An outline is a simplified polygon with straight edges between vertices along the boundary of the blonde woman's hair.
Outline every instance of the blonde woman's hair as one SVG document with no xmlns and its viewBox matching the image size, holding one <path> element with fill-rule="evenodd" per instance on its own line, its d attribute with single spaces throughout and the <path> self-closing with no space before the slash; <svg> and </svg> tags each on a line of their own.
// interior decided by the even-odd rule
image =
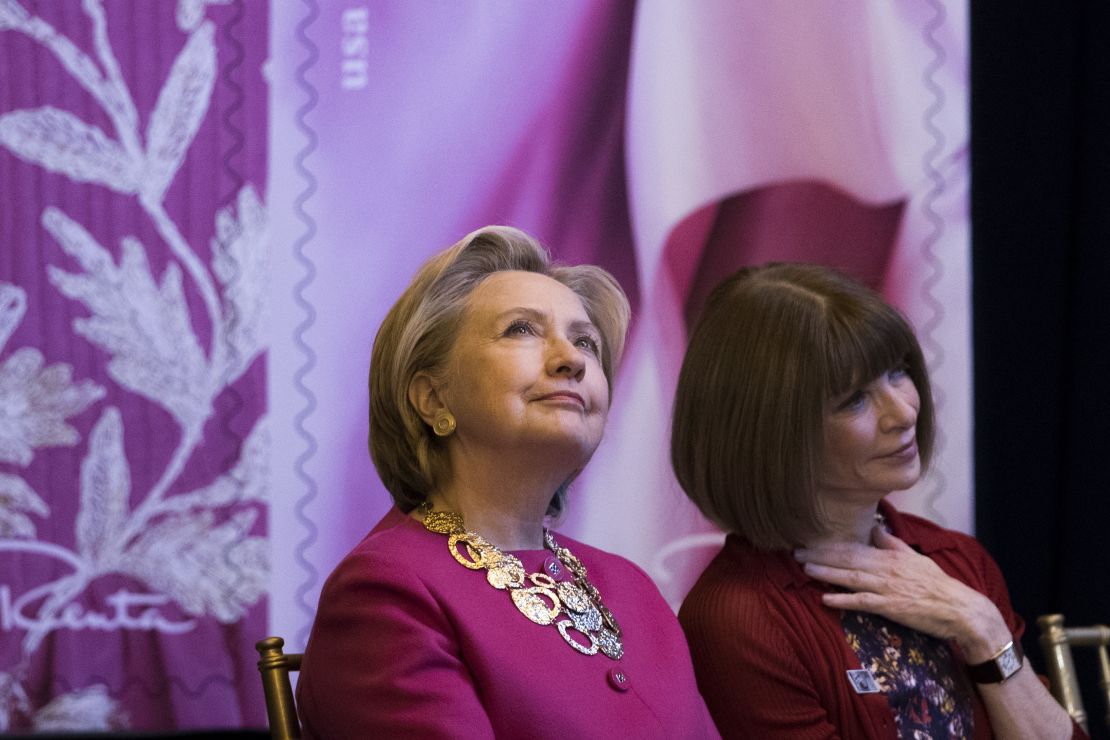
<svg viewBox="0 0 1110 740">
<path fill-rule="evenodd" d="M 620 361 L 630 316 L 628 300 L 618 283 L 607 271 L 593 265 L 563 266 L 552 263 L 546 250 L 532 236 L 508 226 L 488 226 L 473 232 L 426 262 L 386 316 L 376 336 L 372 352 L 369 377 L 369 448 L 375 467 L 398 508 L 407 512 L 420 504 L 430 491 L 450 478 L 451 471 L 443 439 L 435 436 L 410 402 L 408 390 L 418 372 L 442 379 L 450 350 L 457 338 L 471 293 L 485 278 L 500 271 L 523 271 L 545 275 L 570 288 L 581 300 L 587 313 L 601 335 L 601 362 L 611 394 L 615 369 Z M 549 513 L 556 514 L 562 509 L 565 490 L 554 491 Z"/>
</svg>

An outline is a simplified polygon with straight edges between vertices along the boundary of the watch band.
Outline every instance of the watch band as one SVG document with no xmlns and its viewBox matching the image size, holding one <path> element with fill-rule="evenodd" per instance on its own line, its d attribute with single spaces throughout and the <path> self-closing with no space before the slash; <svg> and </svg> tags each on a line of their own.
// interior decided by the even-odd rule
<svg viewBox="0 0 1110 740">
<path fill-rule="evenodd" d="M 989 683 L 1002 683 L 1019 671 L 1023 665 L 1024 658 L 1020 642 L 1012 640 L 1004 646 L 991 658 L 984 662 L 966 667 L 970 678 L 976 683 L 982 684 Z"/>
</svg>

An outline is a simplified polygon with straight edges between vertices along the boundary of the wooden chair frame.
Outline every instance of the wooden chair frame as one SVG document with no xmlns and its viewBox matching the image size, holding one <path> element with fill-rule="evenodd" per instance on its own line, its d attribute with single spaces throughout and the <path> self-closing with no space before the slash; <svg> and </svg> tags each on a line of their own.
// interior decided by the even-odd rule
<svg viewBox="0 0 1110 740">
<path fill-rule="evenodd" d="M 1048 614 L 1037 619 L 1041 632 L 1039 640 L 1046 662 L 1046 666 L 1052 693 L 1073 719 L 1088 731 L 1087 713 L 1084 708 L 1071 651 L 1071 646 L 1097 647 L 1100 674 L 1099 684 L 1105 700 L 1107 728 L 1110 728 L 1110 659 L 1107 648 L 1110 644 L 1110 627 L 1103 625 L 1079 627 L 1065 627 L 1063 614 Z"/>
<path fill-rule="evenodd" d="M 281 637 L 271 636 L 257 642 L 255 647 L 261 657 L 257 664 L 260 673 L 263 687 L 271 737 L 277 740 L 299 740 L 301 736 L 301 728 L 295 704 L 289 673 L 300 670 L 302 655 L 294 653 L 283 653 L 284 641 Z"/>
</svg>

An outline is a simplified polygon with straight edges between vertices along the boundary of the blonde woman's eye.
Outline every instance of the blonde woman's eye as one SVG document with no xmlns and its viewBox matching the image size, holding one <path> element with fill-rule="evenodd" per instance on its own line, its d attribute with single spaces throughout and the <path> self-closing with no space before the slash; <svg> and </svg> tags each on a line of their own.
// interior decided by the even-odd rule
<svg viewBox="0 0 1110 740">
<path fill-rule="evenodd" d="M 533 326 L 528 321 L 522 320 L 514 320 L 507 328 L 505 332 L 505 336 L 520 336 L 533 335 L 536 333 Z"/>
<path fill-rule="evenodd" d="M 590 335 L 580 335 L 575 341 L 575 346 L 590 352 L 596 355 L 599 354 L 599 342 Z"/>
</svg>

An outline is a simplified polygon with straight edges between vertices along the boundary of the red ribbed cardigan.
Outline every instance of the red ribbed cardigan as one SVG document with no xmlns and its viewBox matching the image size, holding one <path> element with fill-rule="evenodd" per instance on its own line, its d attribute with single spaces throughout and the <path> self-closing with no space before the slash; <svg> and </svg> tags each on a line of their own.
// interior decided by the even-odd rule
<svg viewBox="0 0 1110 740">
<path fill-rule="evenodd" d="M 699 688 L 724 738 L 743 738 L 808 740 L 897 738 L 896 722 L 884 694 L 855 694 L 845 671 L 862 667 L 844 636 L 839 612 L 822 605 L 821 594 L 828 588 L 806 576 L 789 551 L 767 553 L 756 550 L 736 535 L 729 535 L 723 548 L 692 588 L 678 615 L 689 642 Z M 997 605 L 1017 640 L 1025 630 L 1023 620 L 1013 611 L 1002 574 L 986 550 L 972 538 L 912 515 L 900 513 L 884 501 L 879 505 L 893 533 L 935 561 L 946 573 L 988 596 Z M 977 694 L 973 698 L 975 739 L 993 738 L 985 708 Z M 953 651 L 958 665 L 963 666 L 958 650 Z M 1075 737 L 1085 737 L 1077 726 Z"/>
</svg>

